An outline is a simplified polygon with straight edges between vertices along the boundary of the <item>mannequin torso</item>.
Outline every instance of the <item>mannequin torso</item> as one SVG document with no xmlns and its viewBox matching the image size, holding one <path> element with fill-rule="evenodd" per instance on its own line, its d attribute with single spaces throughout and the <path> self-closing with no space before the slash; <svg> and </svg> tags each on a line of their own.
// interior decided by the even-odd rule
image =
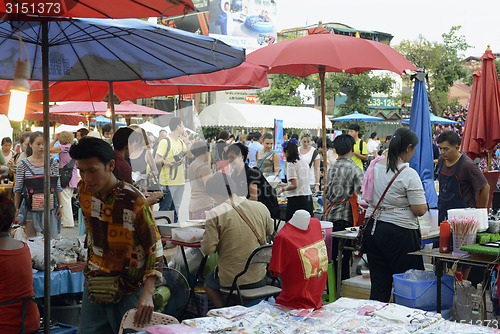
<svg viewBox="0 0 500 334">
<path fill-rule="evenodd" d="M 298 228 L 302 230 L 306 230 L 309 228 L 309 224 L 311 216 L 310 216 L 309 212 L 308 212 L 304 210 L 297 210 L 294 214 L 292 218 L 290 219 L 289 223 Z"/>
</svg>

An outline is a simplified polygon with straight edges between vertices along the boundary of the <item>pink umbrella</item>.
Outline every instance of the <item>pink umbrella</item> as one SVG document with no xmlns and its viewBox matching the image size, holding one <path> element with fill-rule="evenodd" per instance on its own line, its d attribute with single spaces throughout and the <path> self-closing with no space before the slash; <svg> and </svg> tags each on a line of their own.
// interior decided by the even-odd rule
<svg viewBox="0 0 500 334">
<path fill-rule="evenodd" d="M 90 116 L 95 115 L 106 115 L 109 106 L 107 102 L 77 101 L 54 106 L 50 108 L 49 114 L 83 114 L 84 119 L 83 121 L 88 123 Z M 164 111 L 135 104 L 129 101 L 125 101 L 120 104 L 115 106 L 115 113 L 126 116 L 139 115 L 167 115 L 172 113 Z"/>
<path fill-rule="evenodd" d="M 63 124 L 72 125 L 77 125 L 81 123 L 84 123 L 88 121 L 86 117 L 77 113 L 49 113 L 49 121 Z M 26 120 L 35 121 L 43 121 L 43 112 L 33 112 L 35 113 L 26 114 L 25 117 Z"/>
<path fill-rule="evenodd" d="M 105 115 L 109 106 L 107 102 L 78 101 L 54 106 L 50 108 L 50 113 L 80 113 L 86 115 Z M 129 101 L 125 101 L 115 106 L 115 113 L 122 115 L 164 115 L 171 114 L 171 112 L 164 111 L 139 105 L 133 103 Z"/>
<path fill-rule="evenodd" d="M 115 105 L 115 113 L 121 115 L 135 115 L 139 114 L 144 115 L 162 115 L 173 114 L 170 112 L 160 110 L 139 105 L 134 103 L 130 101 L 122 101 L 119 105 Z"/>
</svg>

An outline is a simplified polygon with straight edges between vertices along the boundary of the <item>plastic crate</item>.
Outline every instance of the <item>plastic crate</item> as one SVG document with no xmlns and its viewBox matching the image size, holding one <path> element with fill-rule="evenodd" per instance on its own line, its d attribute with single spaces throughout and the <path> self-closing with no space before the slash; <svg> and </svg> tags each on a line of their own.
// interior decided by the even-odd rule
<svg viewBox="0 0 500 334">
<path fill-rule="evenodd" d="M 433 280 L 417 281 L 411 281 L 404 278 L 404 274 L 393 274 L 394 284 L 394 292 L 396 304 L 429 311 L 437 309 L 437 277 Z M 441 285 L 441 309 L 448 309 L 452 307 L 454 294 L 454 280 L 452 276 L 444 274 L 442 278 Z"/>
<path fill-rule="evenodd" d="M 73 326 L 64 324 L 62 323 L 58 323 L 52 326 L 51 325 L 50 332 L 51 334 L 55 333 L 56 334 L 76 334 L 78 331 L 78 327 Z M 44 331 L 40 330 L 35 333 L 37 334 L 42 334 L 43 332 Z"/>
</svg>

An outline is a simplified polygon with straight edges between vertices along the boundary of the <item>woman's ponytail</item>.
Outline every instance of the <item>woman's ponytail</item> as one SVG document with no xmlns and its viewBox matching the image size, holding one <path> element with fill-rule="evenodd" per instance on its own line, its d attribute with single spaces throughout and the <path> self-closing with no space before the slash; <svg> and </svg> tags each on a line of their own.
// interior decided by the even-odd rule
<svg viewBox="0 0 500 334">
<path fill-rule="evenodd" d="M 398 169 L 397 168 L 397 161 L 401 153 L 405 152 L 410 145 L 414 147 L 418 144 L 418 138 L 416 134 L 411 130 L 407 128 L 399 128 L 394 134 L 389 144 L 389 148 L 387 158 L 387 173 L 390 170 L 396 173 Z"/>
<path fill-rule="evenodd" d="M 395 134 L 392 138 L 389 144 L 389 147 L 387 157 L 387 171 L 388 173 L 390 169 L 391 170 L 396 173 L 397 167 L 397 163 L 398 157 L 400 153 L 401 141 L 401 136 Z"/>
</svg>

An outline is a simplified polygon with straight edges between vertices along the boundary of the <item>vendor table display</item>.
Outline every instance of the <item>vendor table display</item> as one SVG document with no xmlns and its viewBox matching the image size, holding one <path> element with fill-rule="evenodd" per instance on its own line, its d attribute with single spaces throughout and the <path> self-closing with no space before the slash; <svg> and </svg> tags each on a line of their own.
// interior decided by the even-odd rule
<svg viewBox="0 0 500 334">
<path fill-rule="evenodd" d="M 470 323 L 453 322 L 442 319 L 440 314 L 413 309 L 398 305 L 366 300 L 342 298 L 335 302 L 327 305 L 318 310 L 306 309 L 289 309 L 267 302 L 262 302 L 257 305 L 248 308 L 241 306 L 210 310 L 207 317 L 184 320 L 182 325 L 154 326 L 146 328 L 143 334 L 192 333 L 283 333 L 396 333 L 400 334 L 409 333 L 423 334 L 428 333 L 451 333 L 455 334 L 470 333 L 500 333 L 498 321 L 483 322 L 481 327 Z"/>
</svg>

